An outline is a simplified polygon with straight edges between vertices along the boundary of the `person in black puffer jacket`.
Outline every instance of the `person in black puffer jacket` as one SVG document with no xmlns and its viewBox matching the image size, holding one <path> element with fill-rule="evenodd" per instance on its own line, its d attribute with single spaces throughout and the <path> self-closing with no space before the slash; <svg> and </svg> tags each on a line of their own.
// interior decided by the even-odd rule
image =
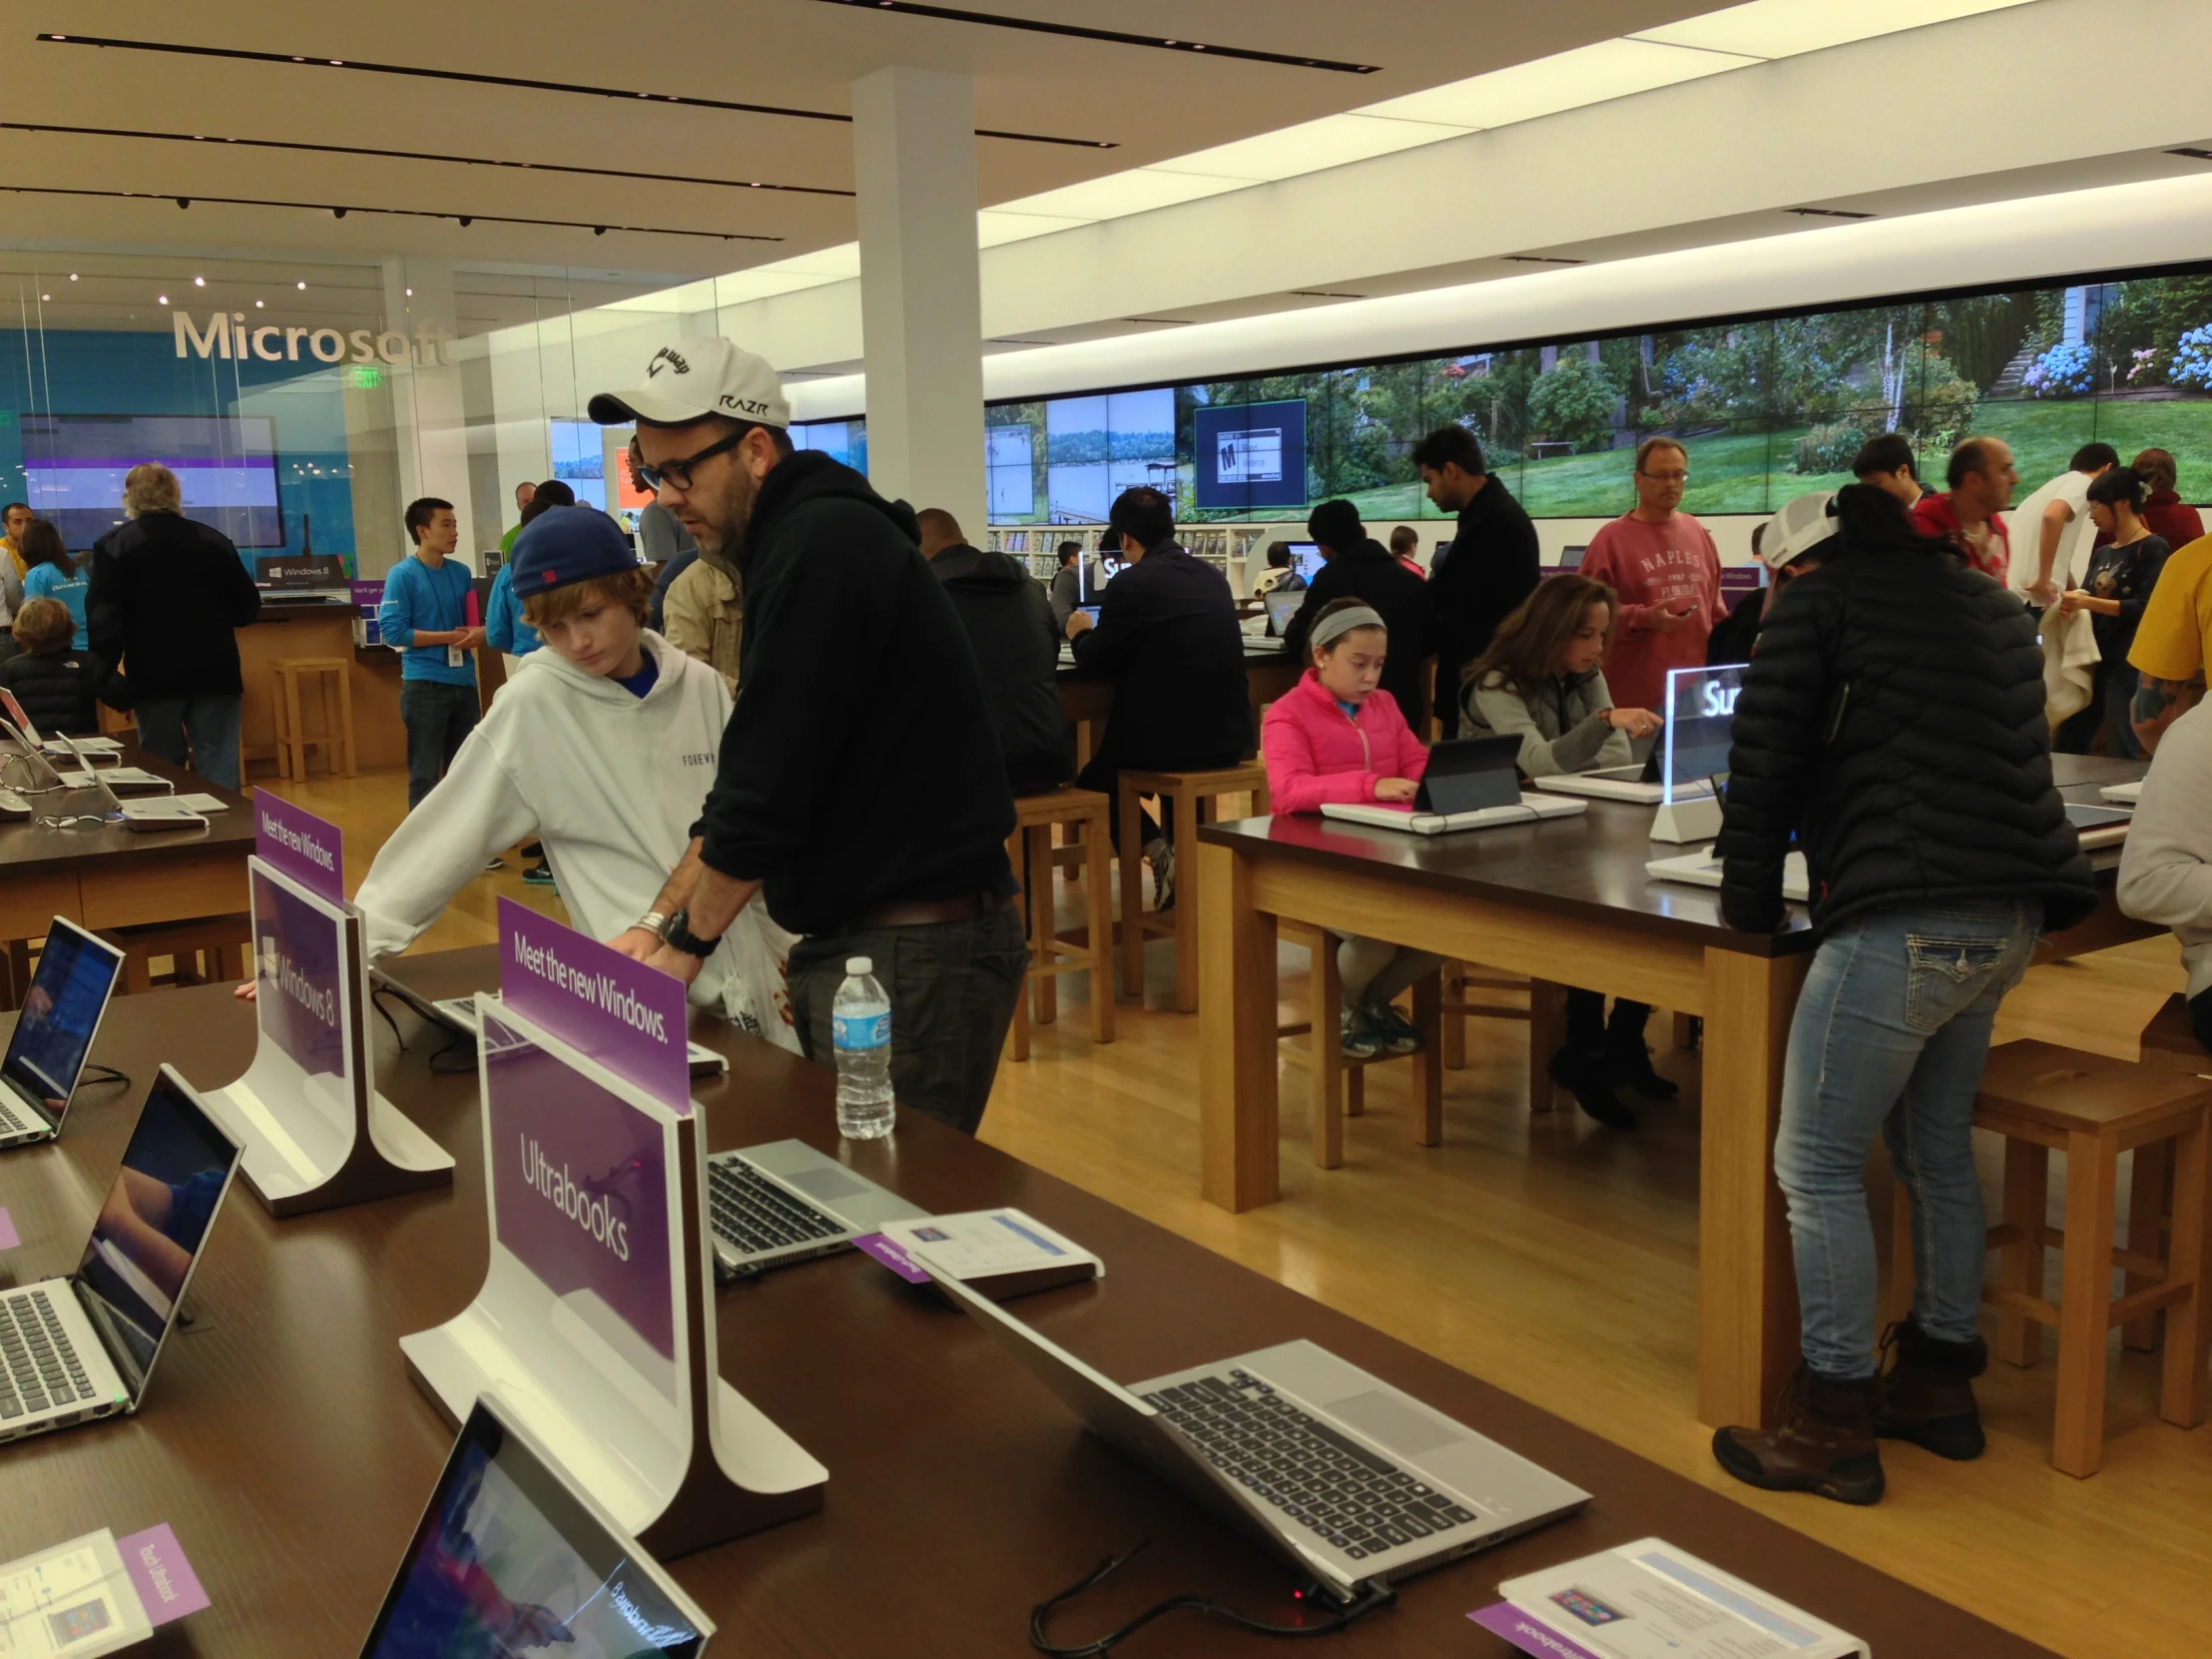
<svg viewBox="0 0 2212 1659">
<path fill-rule="evenodd" d="M 105 693 L 112 706 L 127 707 L 128 700 L 101 660 L 89 651 L 72 649 L 75 619 L 60 601 L 42 598 L 27 601 L 14 619 L 12 634 L 19 653 L 0 664 L 0 686 L 12 694 L 41 736 L 62 733 L 77 736 L 98 735 L 97 703 Z"/>
<path fill-rule="evenodd" d="M 1784 923 L 1783 866 L 1793 832 L 1806 852 L 1819 945 L 1797 1007 L 1787 1050 L 1775 1164 L 1789 1207 L 1801 1307 L 1803 1363 L 1778 1429 L 1721 1428 L 1713 1444 L 1720 1463 L 1747 1483 L 1871 1504 L 1884 1489 L 1877 1436 L 1908 1438 L 1952 1459 L 1977 1455 L 1983 1442 L 1970 1384 L 1987 1358 L 1976 1331 L 1986 1234 L 1969 1124 L 1998 1003 L 2024 971 L 2038 930 L 2071 927 L 2096 907 L 2094 880 L 2052 782 L 2040 647 L 2019 599 L 1913 529 L 1897 499 L 1871 486 L 1848 486 L 1835 497 L 1839 527 L 1822 568 L 1792 583 L 1768 617 L 1736 709 L 1724 830 L 1722 909 L 1730 926 L 1765 932 Z M 1861 1174 L 1879 1132 L 1913 1204 L 1918 1289 L 1888 1376 L 1877 1373 L 1875 1248 Z"/>
</svg>

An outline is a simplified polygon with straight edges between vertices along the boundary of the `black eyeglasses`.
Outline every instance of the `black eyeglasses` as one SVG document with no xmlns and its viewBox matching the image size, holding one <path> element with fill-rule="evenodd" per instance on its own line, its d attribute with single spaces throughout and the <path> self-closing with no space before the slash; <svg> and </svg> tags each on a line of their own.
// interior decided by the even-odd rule
<svg viewBox="0 0 2212 1659">
<path fill-rule="evenodd" d="M 670 460 L 657 464 L 649 464 L 640 459 L 635 469 L 640 482 L 645 489 L 656 492 L 667 482 L 686 492 L 692 487 L 694 467 L 708 458 L 735 448 L 754 428 L 749 425 L 727 435 L 688 457 Z"/>
</svg>

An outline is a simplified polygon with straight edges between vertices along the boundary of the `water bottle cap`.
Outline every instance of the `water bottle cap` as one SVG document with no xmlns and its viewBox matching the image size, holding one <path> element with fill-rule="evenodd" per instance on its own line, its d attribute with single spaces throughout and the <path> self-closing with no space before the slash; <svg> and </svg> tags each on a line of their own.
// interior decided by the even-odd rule
<svg viewBox="0 0 2212 1659">
<path fill-rule="evenodd" d="M 847 959 L 845 969 L 848 976 L 858 977 L 870 975 L 873 971 L 871 958 L 864 956 L 855 956 Z"/>
</svg>

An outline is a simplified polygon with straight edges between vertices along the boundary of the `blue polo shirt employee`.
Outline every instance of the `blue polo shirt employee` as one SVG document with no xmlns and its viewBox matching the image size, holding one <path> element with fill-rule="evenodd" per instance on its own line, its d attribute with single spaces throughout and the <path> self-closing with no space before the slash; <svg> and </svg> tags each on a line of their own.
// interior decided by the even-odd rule
<svg viewBox="0 0 2212 1659">
<path fill-rule="evenodd" d="M 383 642 L 401 652 L 402 664 L 401 716 L 407 733 L 410 811 L 431 792 L 481 717 L 472 652 L 485 638 L 484 630 L 467 622 L 472 573 L 453 556 L 458 537 L 457 519 L 450 502 L 426 497 L 409 504 L 404 515 L 414 550 L 389 572 L 378 614 Z"/>
</svg>

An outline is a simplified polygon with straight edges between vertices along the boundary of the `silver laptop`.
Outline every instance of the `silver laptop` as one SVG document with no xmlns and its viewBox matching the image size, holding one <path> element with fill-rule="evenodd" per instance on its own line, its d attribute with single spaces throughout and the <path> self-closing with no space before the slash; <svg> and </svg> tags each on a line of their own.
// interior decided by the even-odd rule
<svg viewBox="0 0 2212 1659">
<path fill-rule="evenodd" d="M 58 1136 L 110 1000 L 124 957 L 121 951 L 59 915 L 53 920 L 0 1069 L 0 1148 L 43 1142 Z"/>
<path fill-rule="evenodd" d="M 240 1148 L 209 1115 L 194 1093 L 165 1063 L 147 1099 L 74 1275 L 0 1293 L 0 1442 L 137 1409 L 187 1294 L 206 1239 L 239 1165 Z"/>
<path fill-rule="evenodd" d="M 1301 1340 L 1126 1386 L 1116 1383 L 953 1279 L 937 1276 L 938 1285 L 989 1329 L 1096 1433 L 1170 1480 L 1248 1533 L 1256 1535 L 1343 1602 L 1530 1530 L 1579 1508 L 1591 1495 L 1312 1343 Z"/>
<path fill-rule="evenodd" d="M 708 1162 L 710 1226 L 718 1265 L 725 1275 L 751 1276 L 762 1271 L 833 1253 L 892 1221 L 926 1218 L 929 1213 L 799 1140 L 789 1139 L 713 1155 Z"/>
<path fill-rule="evenodd" d="M 169 795 L 175 790 L 170 781 L 145 769 L 120 767 L 99 771 L 72 736 L 60 733 L 56 741 L 72 755 L 82 771 L 60 778 L 71 788 L 94 788 L 99 792 L 109 817 L 132 829 L 206 826 L 206 818 L 172 803 L 126 804 L 118 798 L 118 791 L 141 795 Z"/>
<path fill-rule="evenodd" d="M 675 1582 L 560 1464 L 487 1396 L 480 1397 L 464 1424 L 363 1646 L 361 1659 L 414 1659 L 427 1654 L 622 1656 L 699 1659 L 715 1627 Z"/>
<path fill-rule="evenodd" d="M 433 999 L 420 994 L 403 981 L 379 968 L 370 968 L 371 985 L 390 992 L 428 1020 L 452 1030 L 482 1038 L 482 1022 L 471 992 L 468 996 Z M 729 1070 L 728 1057 L 698 1042 L 687 1042 L 687 1059 L 690 1075 L 695 1078 L 712 1075 Z M 510 1046 L 529 1046 L 525 1040 L 515 1036 Z"/>
</svg>

